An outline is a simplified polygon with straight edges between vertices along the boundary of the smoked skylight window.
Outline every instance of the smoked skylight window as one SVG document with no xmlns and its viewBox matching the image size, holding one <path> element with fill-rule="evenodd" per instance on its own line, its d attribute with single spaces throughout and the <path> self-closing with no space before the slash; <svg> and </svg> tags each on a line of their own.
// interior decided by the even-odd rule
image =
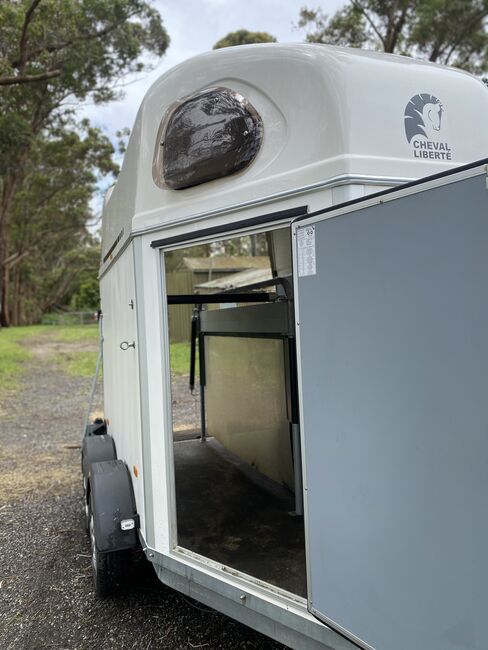
<svg viewBox="0 0 488 650">
<path fill-rule="evenodd" d="M 261 145 L 263 129 L 261 119 L 254 107 L 240 94 L 225 88 L 220 87 L 208 89 L 174 104 L 169 110 L 163 121 L 159 134 L 153 169 L 154 180 L 158 186 L 174 189 L 182 189 L 227 176 L 245 168 L 253 161 Z"/>
</svg>

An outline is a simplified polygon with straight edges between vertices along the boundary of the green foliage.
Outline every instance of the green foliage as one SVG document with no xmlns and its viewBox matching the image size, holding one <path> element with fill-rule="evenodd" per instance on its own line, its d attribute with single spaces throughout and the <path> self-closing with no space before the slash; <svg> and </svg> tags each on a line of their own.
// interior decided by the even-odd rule
<svg viewBox="0 0 488 650">
<path fill-rule="evenodd" d="M 170 343 L 170 360 L 171 372 L 177 375 L 188 375 L 190 368 L 190 343 L 185 342 Z M 197 357 L 196 371 L 198 374 L 198 352 Z"/>
<path fill-rule="evenodd" d="M 408 47 L 413 49 L 415 54 L 429 60 L 462 68 L 476 74 L 486 74 L 488 67 L 488 32 L 487 28 L 488 6 L 488 0 L 450 0 L 446 2 L 442 0 L 431 0 L 418 3 L 417 18 L 413 25 L 408 37 Z"/>
<path fill-rule="evenodd" d="M 28 123 L 19 114 L 5 114 L 0 116 L 0 176 L 7 174 L 15 165 L 16 160 L 29 148 L 32 137 L 32 133 Z"/>
<path fill-rule="evenodd" d="M 0 85 L 4 86 L 0 96 L 0 113 L 7 122 L 0 130 L 0 140 L 5 138 L 10 120 L 12 133 L 19 133 L 19 124 L 23 121 L 23 143 L 30 133 L 30 139 L 47 128 L 65 126 L 74 116 L 73 99 L 81 101 L 88 97 L 95 102 L 109 101 L 121 96 L 116 83 L 124 75 L 141 70 L 146 67 L 141 58 L 147 52 L 161 57 L 169 43 L 169 38 L 155 9 L 143 0 L 68 0 L 64 3 L 57 0 L 21 0 L 17 2 L 0 3 Z M 10 160 L 20 166 L 25 151 L 20 147 L 10 147 Z"/>
<path fill-rule="evenodd" d="M 297 27 L 309 30 L 306 35 L 306 41 L 312 43 L 320 43 L 362 48 L 366 43 L 367 39 L 367 35 L 364 28 L 364 22 L 362 14 L 354 4 L 340 9 L 331 18 L 320 9 L 310 9 L 305 7 L 301 9 Z"/>
<path fill-rule="evenodd" d="M 401 0 L 352 0 L 330 17 L 320 9 L 302 8 L 297 26 L 307 30 L 306 41 L 369 48 L 386 52 L 410 55 L 447 65 L 457 66 L 477 74 L 484 74 L 488 67 L 488 33 L 487 28 L 488 0 Z"/>
<path fill-rule="evenodd" d="M 96 309 L 98 305 L 97 291 L 95 287 L 101 248 L 87 232 L 86 226 L 92 217 L 89 202 L 96 188 L 97 177 L 117 170 L 112 159 L 113 148 L 109 139 L 83 121 L 80 132 L 66 128 L 53 130 L 50 140 L 38 136 L 24 168 L 24 182 L 12 201 L 10 216 L 10 256 L 12 260 L 12 276 L 17 276 L 21 295 L 11 296 L 21 303 L 15 305 L 20 315 L 14 322 L 39 320 L 41 314 L 56 306 L 68 304 L 73 294 L 78 294 L 77 309 Z M 90 300 L 82 305 L 84 299 Z"/>
<path fill-rule="evenodd" d="M 183 268 L 183 262 L 184 258 L 200 257 L 211 257 L 220 255 L 233 256 L 259 256 L 268 254 L 268 243 L 266 233 L 259 233 L 251 236 L 244 236 L 212 242 L 212 244 L 206 244 L 193 246 L 186 248 L 177 249 L 166 254 L 165 258 L 166 272 L 168 273 Z"/>
<path fill-rule="evenodd" d="M 3 45 L 0 72 L 4 85 L 19 86 L 29 84 L 38 92 L 44 89 L 46 85 L 38 86 L 36 82 L 49 80 L 49 93 L 67 92 L 82 100 L 89 92 L 96 101 L 106 101 L 116 96 L 117 92 L 112 86 L 112 82 L 123 74 L 141 70 L 144 66 L 140 58 L 145 51 L 162 57 L 169 43 L 169 38 L 157 11 L 145 0 L 68 0 L 64 2 L 57 0 L 21 0 L 17 2 L 0 3 L 0 41 Z"/>
<path fill-rule="evenodd" d="M 124 154 L 126 151 L 128 142 L 130 135 L 130 130 L 128 127 L 124 127 L 124 128 L 116 132 L 116 136 L 118 139 L 117 147 L 119 154 Z"/>
<path fill-rule="evenodd" d="M 276 38 L 267 32 L 253 32 L 243 29 L 231 32 L 217 42 L 213 47 L 213 49 L 218 49 L 222 48 L 247 44 L 266 43 L 276 42 Z"/>
<path fill-rule="evenodd" d="M 87 311 L 91 310 L 96 311 L 99 307 L 100 301 L 99 284 L 95 273 L 94 272 L 93 277 L 81 282 L 77 292 L 71 297 L 71 304 L 74 310 L 81 311 Z"/>
<path fill-rule="evenodd" d="M 79 255 L 77 258 L 78 265 L 80 270 L 73 283 L 73 293 L 70 300 L 71 308 L 77 311 L 97 311 L 100 307 L 100 297 L 98 275 L 98 269 L 100 257 L 100 247 L 97 243 L 96 245 L 91 245 L 79 251 Z"/>
<path fill-rule="evenodd" d="M 87 228 L 93 220 L 90 203 L 100 178 L 105 175 L 117 175 L 118 169 L 112 158 L 114 152 L 110 141 L 86 121 L 77 122 L 75 110 L 80 101 L 104 102 L 121 96 L 118 83 L 125 75 L 149 68 L 149 55 L 159 57 L 167 50 L 169 39 L 158 12 L 145 0 L 20 0 L 0 3 L 0 265 L 7 270 L 0 282 L 0 318 L 3 325 L 40 319 L 42 313 L 57 304 L 67 304 L 74 293 L 81 293 L 88 299 L 90 279 L 95 275 L 98 264 L 91 252 L 97 248 Z M 91 267 L 91 276 L 86 275 L 87 259 Z"/>
</svg>

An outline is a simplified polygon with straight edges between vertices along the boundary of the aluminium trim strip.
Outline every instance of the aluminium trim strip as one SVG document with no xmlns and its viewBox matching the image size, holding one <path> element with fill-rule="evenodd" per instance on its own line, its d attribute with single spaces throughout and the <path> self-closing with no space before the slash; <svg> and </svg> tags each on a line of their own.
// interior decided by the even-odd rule
<svg viewBox="0 0 488 650">
<path fill-rule="evenodd" d="M 200 230 L 195 238 L 194 232 L 177 235 L 152 241 L 151 248 L 160 248 L 189 241 L 189 240 L 200 239 L 220 234 L 228 233 L 229 231 L 240 230 L 274 222 L 283 220 L 287 220 L 302 216 L 307 216 L 308 212 L 307 206 L 301 206 L 299 207 L 268 213 L 229 224 L 221 224 L 208 228 Z"/>
<path fill-rule="evenodd" d="M 174 226 L 201 220 L 222 214 L 228 214 L 252 207 L 266 204 L 277 200 L 295 196 L 320 189 L 332 188 L 355 183 L 377 186 L 390 185 L 398 186 L 410 182 L 412 178 L 343 174 L 328 179 L 324 181 L 269 195 L 257 200 L 251 200 L 217 209 L 196 214 L 180 219 L 174 219 L 164 223 L 133 230 L 128 236 L 122 247 L 107 264 L 103 260 L 99 274 L 99 279 L 103 276 L 117 259 L 131 240 L 135 237 L 162 230 L 169 229 Z M 228 230 L 233 225 L 228 224 Z"/>
<path fill-rule="evenodd" d="M 139 406 L 141 453 L 143 468 L 142 480 L 143 484 L 143 498 L 144 518 L 146 537 L 153 543 L 154 537 L 153 479 L 150 459 L 151 453 L 149 399 L 149 387 L 147 365 L 148 353 L 146 335 L 146 320 L 144 286 L 141 275 L 135 271 L 142 262 L 142 239 L 135 239 L 132 251 L 134 268 L 133 267 L 135 301 L 136 335 L 138 353 L 139 391 Z"/>
<path fill-rule="evenodd" d="M 382 186 L 387 185 L 402 185 L 413 180 L 411 177 L 396 177 L 343 174 L 318 182 L 292 189 L 270 194 L 258 199 L 252 199 L 199 213 L 193 214 L 183 218 L 170 219 L 163 224 L 152 225 L 136 229 L 132 233 L 137 235 L 150 233 L 172 226 L 190 223 L 211 217 L 236 212 L 251 207 L 258 206 L 279 200 L 290 198 L 321 189 L 332 188 L 356 183 L 364 185 Z"/>
<path fill-rule="evenodd" d="M 488 157 L 465 165 L 456 167 L 440 173 L 418 179 L 361 175 L 340 175 L 321 182 L 282 192 L 273 194 L 258 200 L 252 200 L 206 212 L 195 214 L 182 219 L 176 219 L 165 223 L 134 230 L 129 235 L 123 246 L 105 268 L 100 269 L 99 279 L 104 275 L 134 237 L 164 229 L 169 229 L 172 225 L 189 223 L 221 214 L 228 214 L 249 207 L 257 206 L 284 198 L 295 196 L 318 189 L 331 188 L 354 183 L 355 182 L 368 185 L 394 185 L 394 187 L 346 202 L 337 204 L 315 212 L 303 215 L 295 220 L 306 219 L 313 216 L 352 206 L 367 200 L 387 195 L 398 190 L 398 186 L 402 186 L 401 189 L 412 187 L 465 170 L 471 169 L 488 163 Z M 226 231 L 231 232 L 237 224 L 227 224 Z"/>
<path fill-rule="evenodd" d="M 182 574 L 188 573 L 185 568 L 189 567 L 207 576 L 215 578 L 220 582 L 227 582 L 237 589 L 253 591 L 256 596 L 271 599 L 279 606 L 287 608 L 294 607 L 306 616 L 311 614 L 307 608 L 307 599 L 245 573 L 222 564 L 212 559 L 189 550 L 176 544 L 169 552 L 161 552 L 148 545 L 143 533 L 139 528 L 138 533 L 141 544 L 142 550 L 150 562 L 164 566 L 169 563 L 173 564 L 175 570 L 178 566 Z"/>
<path fill-rule="evenodd" d="M 437 181 L 441 181 L 439 185 L 443 184 L 444 179 L 449 179 L 450 176 L 461 175 L 459 179 L 484 173 L 488 173 L 488 157 L 465 165 L 460 166 L 429 176 L 407 182 L 400 187 L 394 187 L 351 200 L 343 203 L 330 206 L 302 216 L 294 220 L 294 223 L 311 220 L 315 217 L 324 215 L 330 213 L 342 213 L 350 210 L 350 208 L 357 209 L 380 202 L 383 196 L 387 200 L 392 200 L 413 192 L 417 187 L 419 191 L 430 189 L 433 184 Z M 479 169 L 485 165 L 485 169 Z"/>
<path fill-rule="evenodd" d="M 341 626 L 317 610 L 312 606 L 309 611 L 314 616 L 320 621 L 325 624 L 331 629 L 335 631 L 339 634 L 345 639 L 355 644 L 363 650 L 375 650 L 375 648 Z"/>
<path fill-rule="evenodd" d="M 103 259 L 103 262 L 105 262 L 109 259 L 116 247 L 123 237 L 124 233 L 124 228 L 122 228 L 111 246 L 106 254 Z"/>
<path fill-rule="evenodd" d="M 141 532 L 139 531 L 143 551 L 150 562 L 154 564 L 159 579 L 173 588 L 220 612 L 292 647 L 307 650 L 353 650 L 356 646 L 309 613 L 306 608 L 306 600 L 242 574 L 178 547 L 168 554 L 159 552 L 147 546 Z"/>
</svg>

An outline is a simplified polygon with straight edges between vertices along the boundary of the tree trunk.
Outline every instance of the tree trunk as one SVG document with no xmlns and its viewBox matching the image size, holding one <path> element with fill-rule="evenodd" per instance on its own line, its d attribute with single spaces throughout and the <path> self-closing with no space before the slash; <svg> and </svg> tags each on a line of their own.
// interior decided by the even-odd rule
<svg viewBox="0 0 488 650">
<path fill-rule="evenodd" d="M 0 327 L 8 327 L 10 323 L 9 316 L 9 295 L 8 291 L 9 287 L 9 270 L 8 265 L 4 263 L 8 255 L 8 239 L 4 221 L 0 221 Z"/>
<path fill-rule="evenodd" d="M 1 179 L 2 192 L 0 202 L 0 308 L 0 327 L 4 326 L 8 327 L 9 320 L 8 305 L 8 293 L 6 299 L 4 296 L 4 289 L 8 291 L 9 277 L 9 271 L 5 267 L 4 262 L 8 255 L 8 215 L 16 192 L 22 184 L 23 179 L 24 165 L 29 151 L 25 150 L 19 158 L 15 166 Z"/>
<path fill-rule="evenodd" d="M 10 327 L 9 300 L 9 285 L 10 275 L 8 266 L 4 265 L 2 271 L 2 280 L 1 285 L 2 289 L 1 298 L 1 306 L 0 323 L 1 327 Z"/>
<path fill-rule="evenodd" d="M 10 173 L 4 179 L 3 186 L 2 199 L 0 205 L 0 274 L 1 278 L 0 285 L 0 327 L 9 327 L 9 321 L 8 290 L 9 282 L 9 272 L 8 268 L 4 263 L 8 255 L 8 239 L 7 216 L 15 190 L 15 181 Z"/>
<path fill-rule="evenodd" d="M 16 326 L 21 325 L 20 310 L 21 296 L 20 285 L 21 267 L 21 263 L 14 265 L 13 278 L 13 295 L 12 300 L 11 321 L 11 325 Z"/>
<path fill-rule="evenodd" d="M 253 234 L 255 235 L 251 235 L 251 255 L 252 257 L 256 257 L 257 255 L 257 235 Z"/>
</svg>

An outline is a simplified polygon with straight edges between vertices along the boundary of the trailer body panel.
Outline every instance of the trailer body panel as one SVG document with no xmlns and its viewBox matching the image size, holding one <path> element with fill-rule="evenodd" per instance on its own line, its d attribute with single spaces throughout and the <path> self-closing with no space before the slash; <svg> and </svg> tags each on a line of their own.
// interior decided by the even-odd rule
<svg viewBox="0 0 488 650">
<path fill-rule="evenodd" d="M 488 275 L 488 194 L 486 172 L 474 177 L 446 180 L 439 187 L 420 187 L 413 193 L 348 212 L 307 219 L 295 227 L 297 269 L 296 284 L 308 524 L 309 610 L 366 647 L 381 650 L 453 650 L 486 648 L 486 612 L 488 608 L 487 544 L 488 440 L 488 307 L 486 282 Z M 307 237 L 308 253 L 298 250 Z M 299 266 L 304 255 L 315 259 Z"/>
<path fill-rule="evenodd" d="M 143 470 L 140 413 L 139 348 L 137 329 L 137 307 L 135 297 L 135 283 L 133 245 L 132 242 L 124 251 L 100 283 L 103 314 L 104 360 L 104 408 L 107 431 L 115 440 L 117 457 L 126 461 L 132 480 L 137 509 L 141 518 L 141 528 L 145 529 L 144 520 Z"/>
<path fill-rule="evenodd" d="M 161 581 L 295 648 L 353 650 L 353 641 L 382 650 L 477 650 L 482 647 L 480 613 L 487 603 L 481 550 L 486 544 L 483 462 L 483 399 L 487 386 L 481 333 L 488 323 L 481 278 L 486 276 L 485 225 L 481 214 L 472 208 L 478 198 L 486 209 L 486 170 L 480 168 L 367 199 L 368 195 L 484 158 L 488 149 L 488 129 L 484 129 L 488 90 L 478 79 L 461 71 L 385 54 L 307 44 L 264 44 L 219 50 L 191 59 L 165 74 L 147 93 L 135 122 L 117 183 L 106 195 L 102 226 L 101 296 L 103 313 L 105 414 L 107 431 L 115 441 L 118 459 L 127 464 L 140 521 L 139 537 Z M 205 316 L 211 339 L 207 361 L 215 364 L 217 334 L 248 336 L 226 377 L 209 375 L 208 400 L 226 400 L 226 412 L 239 420 L 220 437 L 235 455 L 295 492 L 295 509 L 284 513 L 301 516 L 304 497 L 309 601 L 260 575 L 184 546 L 178 536 L 176 450 L 170 356 L 170 327 L 166 259 L 181 248 L 216 244 L 227 239 L 282 230 L 283 240 L 274 249 L 276 275 L 285 276 L 289 291 L 275 292 L 273 312 L 288 310 L 289 319 L 254 319 L 248 306 Z M 242 171 L 178 191 L 154 182 L 153 165 L 164 142 L 164 121 L 173 105 L 214 86 L 222 86 L 251 102 L 263 122 L 263 139 L 255 159 Z M 293 259 L 294 294 L 290 275 L 290 224 L 299 215 L 292 234 L 314 225 L 315 254 Z M 277 333 L 287 339 L 284 353 L 260 354 L 260 336 Z M 264 443 L 271 427 L 259 427 L 271 402 L 281 423 L 269 448 Z M 249 391 L 236 409 L 230 398 L 241 374 Z M 296 368 L 284 375 L 297 357 L 302 382 L 296 399 Z M 215 409 L 208 423 L 210 432 L 222 424 Z M 245 365 L 253 352 L 262 375 Z M 221 347 L 227 358 L 236 340 L 228 338 Z M 286 456 L 275 443 L 286 434 Z M 465 427 L 465 445 L 455 433 Z M 439 201 L 429 200 L 441 185 Z M 235 512 L 242 519 L 245 510 L 236 505 Z M 454 573 L 445 558 L 455 558 Z M 298 357 L 293 352 L 297 327 Z M 388 476 L 393 489 L 383 489 Z M 444 608 L 452 616 L 449 629 Z M 459 548 L 467 555 L 462 566 Z"/>
</svg>

